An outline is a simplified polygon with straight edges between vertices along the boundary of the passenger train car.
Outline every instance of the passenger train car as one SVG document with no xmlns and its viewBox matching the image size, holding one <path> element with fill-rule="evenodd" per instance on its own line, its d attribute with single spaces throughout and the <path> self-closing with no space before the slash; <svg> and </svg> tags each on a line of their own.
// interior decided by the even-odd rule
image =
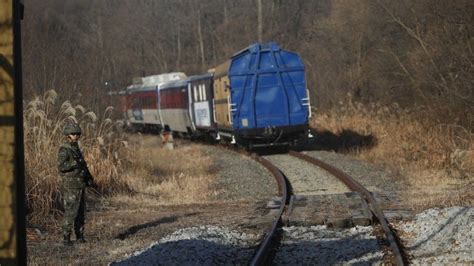
<svg viewBox="0 0 474 266">
<path fill-rule="evenodd" d="M 202 75 L 187 77 L 182 73 L 173 73 L 143 78 L 143 84 L 129 86 L 125 94 L 127 99 L 127 119 L 131 125 L 160 129 L 167 125 L 175 132 L 193 137 L 206 136 L 252 147 L 285 144 L 290 144 L 308 133 L 308 121 L 311 114 L 309 96 L 305 81 L 304 65 L 298 54 L 281 49 L 276 43 L 260 44 L 256 43 L 235 54 L 230 60 L 218 66 L 209 73 Z"/>
<path fill-rule="evenodd" d="M 159 116 L 158 109 L 159 109 L 158 102 L 158 93 L 160 86 L 168 82 L 178 80 L 182 80 L 186 78 L 186 74 L 179 72 L 169 73 L 139 78 L 131 85 L 126 88 L 126 90 L 119 93 L 122 99 L 121 101 L 123 105 L 124 115 L 128 126 L 137 130 L 160 130 L 162 124 L 163 124 Z"/>
<path fill-rule="evenodd" d="M 213 117 L 212 94 L 212 74 L 203 74 L 205 75 L 192 76 L 186 79 L 171 82 L 163 84 L 158 92 L 158 112 L 163 126 L 168 125 L 173 131 L 183 133 L 194 137 L 208 134 L 215 129 L 215 123 Z"/>
</svg>

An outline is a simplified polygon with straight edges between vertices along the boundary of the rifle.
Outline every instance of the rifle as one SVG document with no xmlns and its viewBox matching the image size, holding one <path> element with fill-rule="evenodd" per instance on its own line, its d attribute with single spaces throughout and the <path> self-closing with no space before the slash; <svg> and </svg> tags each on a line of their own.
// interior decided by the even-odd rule
<svg viewBox="0 0 474 266">
<path fill-rule="evenodd" d="M 89 170 L 85 161 L 82 156 L 78 155 L 76 156 L 74 156 L 74 158 L 81 172 L 81 176 L 84 178 L 85 182 L 88 187 L 97 187 L 97 185 L 94 181 L 93 177 Z"/>
</svg>

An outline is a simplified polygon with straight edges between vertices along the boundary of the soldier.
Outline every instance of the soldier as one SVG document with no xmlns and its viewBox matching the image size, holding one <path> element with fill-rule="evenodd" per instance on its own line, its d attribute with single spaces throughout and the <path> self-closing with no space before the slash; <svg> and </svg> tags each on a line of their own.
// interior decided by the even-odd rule
<svg viewBox="0 0 474 266">
<path fill-rule="evenodd" d="M 60 146 L 58 154 L 58 169 L 62 178 L 62 186 L 64 210 L 63 233 L 63 244 L 67 246 L 72 246 L 71 233 L 73 226 L 77 242 L 82 243 L 86 243 L 84 236 L 85 212 L 85 187 L 94 185 L 93 179 L 77 143 L 81 135 L 81 129 L 77 123 L 67 123 L 64 128 L 63 134 L 67 137 L 67 141 Z"/>
</svg>

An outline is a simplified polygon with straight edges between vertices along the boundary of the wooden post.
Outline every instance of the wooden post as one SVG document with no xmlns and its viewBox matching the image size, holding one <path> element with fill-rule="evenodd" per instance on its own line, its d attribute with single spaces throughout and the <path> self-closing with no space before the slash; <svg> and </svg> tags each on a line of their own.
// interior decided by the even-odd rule
<svg viewBox="0 0 474 266">
<path fill-rule="evenodd" d="M 22 116 L 21 65 L 20 42 L 20 27 L 21 5 L 19 0 L 0 0 L 0 265 L 26 265 L 26 243 L 24 197 L 24 168 Z"/>
</svg>

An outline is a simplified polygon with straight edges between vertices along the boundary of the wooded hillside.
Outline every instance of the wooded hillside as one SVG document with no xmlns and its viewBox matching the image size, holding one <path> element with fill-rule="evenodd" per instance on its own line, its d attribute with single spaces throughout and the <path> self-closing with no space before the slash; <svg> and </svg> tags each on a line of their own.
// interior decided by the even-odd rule
<svg viewBox="0 0 474 266">
<path fill-rule="evenodd" d="M 474 66 L 474 2 L 470 0 L 441 1 L 429 0 L 350 0 L 320 0 L 316 1 L 300 0 L 285 1 L 281 0 L 133 0 L 67 1 L 59 0 L 25 1 L 25 18 L 23 22 L 23 52 L 24 82 L 26 97 L 54 89 L 60 92 L 60 96 L 90 101 L 97 106 L 108 90 L 119 90 L 128 84 L 133 77 L 173 71 L 182 71 L 189 75 L 200 74 L 228 59 L 231 55 L 259 39 L 258 28 L 262 29 L 262 41 L 277 41 L 286 49 L 298 52 L 305 60 L 308 83 L 316 108 L 327 108 L 348 98 L 365 103 L 378 102 L 419 110 L 421 115 L 427 115 L 436 122 L 458 124 L 472 131 L 474 119 Z M 262 15 L 259 21 L 258 2 L 262 4 Z"/>
</svg>

